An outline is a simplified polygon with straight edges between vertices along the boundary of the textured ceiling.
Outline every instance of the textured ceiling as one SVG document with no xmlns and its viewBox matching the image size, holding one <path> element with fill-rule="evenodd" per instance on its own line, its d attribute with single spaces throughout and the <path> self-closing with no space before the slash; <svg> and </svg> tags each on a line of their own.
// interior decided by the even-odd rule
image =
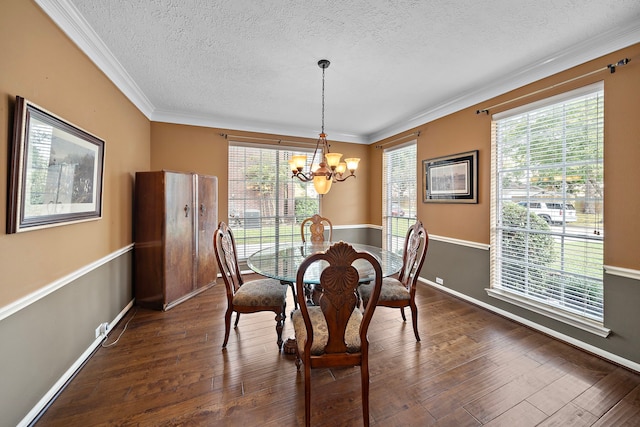
<svg viewBox="0 0 640 427">
<path fill-rule="evenodd" d="M 322 70 L 316 65 L 319 59 L 328 58 L 332 64 L 326 71 L 326 106 L 325 129 L 330 139 L 366 143 L 373 142 L 612 51 L 640 41 L 640 1 L 636 0 L 429 0 L 266 0 L 35 0 L 39 5 L 151 120 L 276 133 L 295 136 L 316 137 L 320 129 Z"/>
</svg>

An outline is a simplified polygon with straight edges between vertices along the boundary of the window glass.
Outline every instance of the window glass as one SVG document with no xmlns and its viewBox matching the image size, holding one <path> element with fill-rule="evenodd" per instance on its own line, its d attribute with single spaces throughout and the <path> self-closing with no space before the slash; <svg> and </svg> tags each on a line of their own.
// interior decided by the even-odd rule
<svg viewBox="0 0 640 427">
<path fill-rule="evenodd" d="M 319 212 L 319 197 L 311 183 L 304 183 L 296 178 L 292 178 L 288 162 L 293 154 L 313 154 L 297 149 L 231 143 L 229 147 L 228 214 L 229 224 L 233 231 L 237 247 L 239 259 L 244 259 L 256 251 L 279 242 L 300 241 L 300 224 L 303 219 Z"/>
<path fill-rule="evenodd" d="M 491 264 L 492 287 L 568 314 L 602 322 L 603 317 L 603 237 L 604 233 L 603 210 L 604 188 L 603 153 L 604 136 L 603 132 L 604 100 L 602 85 L 598 84 L 528 108 L 522 107 L 515 113 L 494 117 L 493 128 L 492 166 L 495 178 L 492 184 L 492 260 Z"/>
<path fill-rule="evenodd" d="M 383 248 L 401 254 L 404 246 L 404 239 L 409 226 L 416 221 L 416 210 L 417 196 L 416 192 L 417 182 L 417 173 L 416 144 L 415 141 L 408 144 L 384 150 L 383 161 L 383 228 L 384 232 L 383 241 Z"/>
</svg>

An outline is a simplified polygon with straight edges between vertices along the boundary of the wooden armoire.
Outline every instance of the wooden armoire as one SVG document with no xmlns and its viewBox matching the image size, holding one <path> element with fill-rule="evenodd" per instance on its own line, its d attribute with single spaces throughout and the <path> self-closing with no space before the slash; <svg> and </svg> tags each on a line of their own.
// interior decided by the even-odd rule
<svg viewBox="0 0 640 427">
<path fill-rule="evenodd" d="M 134 230 L 135 241 L 134 250 L 134 292 L 137 305 L 147 308 L 167 310 L 213 285 L 216 279 L 217 271 L 213 245 L 213 236 L 218 223 L 217 177 L 162 170 L 164 171 L 137 172 L 135 177 Z"/>
</svg>

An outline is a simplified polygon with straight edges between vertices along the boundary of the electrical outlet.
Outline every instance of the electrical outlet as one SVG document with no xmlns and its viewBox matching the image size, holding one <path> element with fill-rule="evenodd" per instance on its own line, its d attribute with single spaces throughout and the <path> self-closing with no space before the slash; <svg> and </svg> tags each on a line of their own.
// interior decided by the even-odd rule
<svg viewBox="0 0 640 427">
<path fill-rule="evenodd" d="M 443 285 L 444 281 L 442 278 L 438 277 L 436 277 L 435 282 L 438 284 Z"/>
<path fill-rule="evenodd" d="M 109 325 L 107 322 L 103 322 L 105 323 L 102 323 L 96 328 L 95 333 L 95 338 L 103 337 L 106 336 L 109 330 Z"/>
</svg>

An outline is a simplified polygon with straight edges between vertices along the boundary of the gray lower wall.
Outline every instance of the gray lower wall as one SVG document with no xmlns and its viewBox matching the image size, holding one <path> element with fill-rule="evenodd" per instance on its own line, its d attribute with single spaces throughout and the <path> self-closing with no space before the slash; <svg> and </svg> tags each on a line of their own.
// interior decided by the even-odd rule
<svg viewBox="0 0 640 427">
<path fill-rule="evenodd" d="M 382 245 L 382 234 L 380 230 L 369 228 L 350 228 L 346 227 L 334 228 L 333 235 L 333 241 L 342 241 L 381 247 Z"/>
<path fill-rule="evenodd" d="M 64 374 L 95 341 L 95 330 L 99 324 L 113 321 L 132 299 L 132 250 L 121 255 L 0 321 L 0 364 L 1 370 L 0 391 L 0 426 L 16 426 L 38 403 Z"/>
</svg>

